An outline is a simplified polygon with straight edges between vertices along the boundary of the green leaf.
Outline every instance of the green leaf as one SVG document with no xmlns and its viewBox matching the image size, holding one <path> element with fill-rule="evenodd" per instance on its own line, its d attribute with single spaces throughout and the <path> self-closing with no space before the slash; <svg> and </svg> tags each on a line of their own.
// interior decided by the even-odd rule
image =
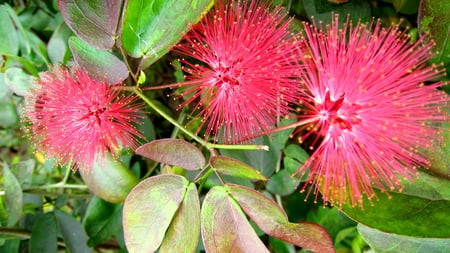
<svg viewBox="0 0 450 253">
<path fill-rule="evenodd" d="M 80 169 L 79 171 L 85 183 L 94 194 L 107 201 L 113 203 L 119 203 L 123 202 L 131 190 L 139 181 L 129 168 L 125 167 L 121 162 L 111 156 L 111 154 L 106 152 L 103 157 L 103 158 L 99 156 L 94 163 L 93 167 L 89 169 Z"/>
<path fill-rule="evenodd" d="M 68 26 L 73 30 L 76 35 L 91 46 L 101 50 L 106 50 L 110 49 L 114 46 L 117 35 L 116 33 L 124 0 L 58 0 L 58 5 L 62 15 Z"/>
<path fill-rule="evenodd" d="M 205 158 L 200 150 L 194 145 L 186 141 L 178 139 L 167 138 L 165 139 L 159 139 L 145 144 L 137 148 L 135 152 L 140 155 L 158 162 L 175 166 L 178 166 L 188 170 L 195 170 L 199 169 L 204 166 L 206 162 Z"/>
<path fill-rule="evenodd" d="M 431 200 L 446 200 L 450 201 L 450 180 L 433 176 L 428 174 L 424 172 L 419 171 L 416 179 L 412 182 L 404 182 L 404 188 L 401 193 L 404 194 L 415 196 Z"/>
<path fill-rule="evenodd" d="M 12 99 L 8 97 L 8 99 L 0 101 L 0 126 L 3 127 L 11 127 L 16 125 L 19 121 L 19 117 L 17 113 L 16 107 Z"/>
<path fill-rule="evenodd" d="M 273 237 L 312 251 L 319 252 L 334 252 L 334 249 L 332 241 L 326 230 L 316 224 L 310 223 L 290 223 L 285 212 L 272 200 L 263 194 L 255 190 L 238 185 L 226 184 L 226 189 L 239 204 L 244 211 L 264 232 Z"/>
<path fill-rule="evenodd" d="M 295 253 L 296 251 L 294 245 L 290 244 L 278 239 L 271 237 L 269 239 L 269 243 L 271 251 L 271 252 L 282 253 Z"/>
<path fill-rule="evenodd" d="M 450 252 L 450 238 L 424 238 L 412 237 L 383 232 L 363 225 L 358 223 L 358 230 L 364 239 L 370 246 L 375 252 L 382 253 L 392 253 L 415 252 L 424 252 L 443 253 Z"/>
<path fill-rule="evenodd" d="M 54 64 L 62 63 L 62 64 L 66 63 L 70 54 L 68 46 L 68 40 L 73 33 L 67 26 L 63 21 L 56 29 L 53 33 L 47 45 L 47 50 L 50 61 Z"/>
<path fill-rule="evenodd" d="M 146 179 L 137 185 L 130 193 L 124 203 L 123 216 L 123 221 L 124 235 L 127 248 L 130 252 L 151 252 L 156 251 L 161 244 L 168 229 L 185 195 L 189 182 L 183 177 L 176 175 L 167 174 L 151 177 Z"/>
<path fill-rule="evenodd" d="M 446 123 L 443 127 L 441 131 L 442 131 L 442 141 L 440 142 L 440 146 L 436 149 L 430 149 L 429 154 L 431 158 L 431 165 L 429 169 L 434 173 L 440 176 L 444 177 L 448 180 L 450 180 L 450 158 L 449 160 L 450 154 L 450 124 Z"/>
<path fill-rule="evenodd" d="M 393 0 L 392 3 L 396 11 L 401 13 L 411 15 L 411 14 L 415 14 L 418 12 L 418 8 L 420 1 L 421 0 Z"/>
<path fill-rule="evenodd" d="M 7 69 L 4 76 L 4 81 L 6 85 L 7 86 L 16 94 L 20 96 L 29 96 L 35 84 L 35 81 L 33 77 L 25 73 L 22 69 L 14 67 Z"/>
<path fill-rule="evenodd" d="M 111 53 L 107 51 L 102 51 L 94 48 L 88 45 L 78 38 L 73 36 L 69 40 L 69 47 L 71 50 L 75 61 L 87 71 L 88 71 L 90 75 L 98 81 L 106 81 L 110 84 L 116 84 L 121 82 L 125 80 L 128 76 L 128 70 L 125 64 L 121 60 Z"/>
<path fill-rule="evenodd" d="M 15 225 L 18 222 L 22 215 L 23 195 L 21 187 L 18 181 L 14 175 L 10 170 L 8 165 L 4 162 L 2 163 L 3 169 L 3 186 L 5 193 L 5 200 L 6 206 L 8 213 L 8 226 L 11 227 Z"/>
<path fill-rule="evenodd" d="M 309 157 L 308 153 L 302 148 L 298 145 L 294 144 L 289 144 L 284 151 L 285 156 L 296 160 L 302 163 L 306 162 Z"/>
<path fill-rule="evenodd" d="M 444 62 L 445 67 L 447 67 L 447 75 L 450 74 L 450 35 L 450 2 L 445 0 L 422 0 L 419 7 L 418 20 L 418 30 L 421 35 L 425 35 L 425 39 L 432 39 L 436 44 L 435 49 L 438 53 L 433 60 L 434 63 Z"/>
<path fill-rule="evenodd" d="M 19 48 L 19 43 L 17 33 L 13 23 L 10 17 L 7 12 L 6 5 L 0 5 L 0 38 L 2 38 L 0 41 L 0 55 L 4 54 L 17 55 Z"/>
<path fill-rule="evenodd" d="M 87 242 L 88 238 L 81 224 L 72 216 L 62 211 L 56 210 L 55 215 L 57 219 L 62 236 L 68 248 L 70 253 L 87 253 L 92 252 L 92 249 L 87 246 Z"/>
<path fill-rule="evenodd" d="M 345 3 L 340 4 L 336 4 L 332 3 L 327 0 L 303 0 L 304 8 L 308 17 L 314 17 L 314 22 L 319 23 L 321 20 L 325 26 L 325 24 L 330 24 L 332 20 L 332 14 L 339 14 L 340 17 L 339 22 L 344 23 L 348 14 L 350 14 L 350 18 L 355 24 L 359 21 L 363 22 L 369 22 L 372 16 L 371 13 L 371 7 L 368 0 L 352 0 Z"/>
<path fill-rule="evenodd" d="M 113 204 L 105 201 L 97 197 L 93 197 L 90 202 L 87 208 L 84 218 L 83 222 L 83 226 L 86 232 L 89 237 L 87 244 L 92 247 L 97 245 L 107 240 L 121 229 L 122 209 L 122 205 Z"/>
<path fill-rule="evenodd" d="M 174 44 L 178 42 L 191 26 L 194 23 L 201 18 L 201 17 L 214 2 L 211 0 L 198 0 L 194 1 L 188 0 L 157 0 L 149 1 L 129 0 L 125 10 L 123 29 L 121 38 L 123 46 L 130 56 L 137 58 L 145 56 L 145 63 L 141 70 L 150 65 L 168 51 Z"/>
<path fill-rule="evenodd" d="M 201 230 L 203 242 L 206 252 L 269 252 L 257 235 L 239 206 L 236 202 L 227 192 L 223 186 L 214 186 L 207 194 L 203 202 L 201 214 Z"/>
<path fill-rule="evenodd" d="M 195 184 L 190 183 L 188 187 L 182 203 L 179 207 L 166 233 L 163 241 L 159 249 L 160 253 L 169 252 L 195 252 L 198 242 L 200 231 L 200 201 Z"/>
<path fill-rule="evenodd" d="M 378 199 L 371 203 L 367 200 L 364 200 L 363 205 L 367 208 L 363 209 L 356 207 L 352 207 L 349 205 L 343 205 L 343 211 L 352 219 L 367 226 L 387 232 L 410 236 L 423 237 L 450 237 L 450 220 L 448 216 L 448 210 L 450 210 L 450 201 L 446 200 L 440 200 L 430 199 L 393 192 L 389 192 L 389 196 L 376 189 L 374 189 Z"/>
<path fill-rule="evenodd" d="M 295 191 L 299 182 L 301 182 L 299 180 L 292 177 L 291 176 L 291 172 L 290 174 L 287 170 L 283 169 L 276 173 L 271 177 L 270 178 L 266 186 L 266 189 L 272 193 L 282 196 L 286 196 L 289 195 Z"/>
<path fill-rule="evenodd" d="M 268 179 L 259 172 L 259 171 L 248 165 L 235 159 L 223 156 L 215 156 L 210 159 L 210 163 L 211 167 L 215 169 L 218 172 L 227 175 L 244 178 L 256 180 L 266 180 Z"/>
<path fill-rule="evenodd" d="M 34 224 L 32 229 L 29 247 L 30 252 L 43 253 L 48 253 L 57 252 L 57 224 L 55 215 L 52 213 L 47 213 L 39 216 L 36 220 Z"/>
</svg>

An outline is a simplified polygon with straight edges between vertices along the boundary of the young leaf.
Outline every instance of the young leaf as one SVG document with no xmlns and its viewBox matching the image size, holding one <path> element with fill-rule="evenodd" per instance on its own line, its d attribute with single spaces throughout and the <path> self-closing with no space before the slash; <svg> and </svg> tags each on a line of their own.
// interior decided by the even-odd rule
<svg viewBox="0 0 450 253">
<path fill-rule="evenodd" d="M 200 231 L 200 203 L 199 198 L 195 184 L 190 183 L 184 198 L 171 223 L 167 231 L 163 241 L 159 249 L 160 253 L 169 252 L 195 252 L 198 242 Z"/>
<path fill-rule="evenodd" d="M 204 200 L 201 213 L 201 231 L 203 242 L 206 252 L 212 253 L 219 252 L 269 252 L 257 235 L 253 229 L 239 206 L 231 196 L 227 192 L 223 186 L 216 186 L 209 191 Z"/>
<path fill-rule="evenodd" d="M 4 78 L 5 83 L 11 91 L 20 96 L 25 96 L 30 95 L 30 93 L 33 87 L 34 83 L 35 82 L 33 77 L 25 73 L 22 69 L 16 67 L 12 67 L 7 69 L 5 73 Z"/>
<path fill-rule="evenodd" d="M 98 158 L 91 169 L 87 170 L 79 170 L 80 175 L 82 176 L 83 180 L 89 188 L 94 194 L 107 201 L 113 203 L 120 203 L 124 201 L 127 195 L 138 182 L 138 180 L 129 168 L 125 167 L 121 162 L 114 158 L 109 153 L 105 152 L 103 158 Z"/>
<path fill-rule="evenodd" d="M 424 252 L 443 253 L 450 252 L 450 238 L 426 238 L 412 237 L 383 232 L 363 225 L 359 223 L 357 227 L 359 232 L 374 252 L 392 253 L 403 252 Z"/>
<path fill-rule="evenodd" d="M 43 253 L 48 253 L 57 252 L 57 224 L 55 215 L 52 213 L 47 213 L 39 216 L 36 220 L 33 226 L 30 240 L 29 249 L 30 252 Z"/>
<path fill-rule="evenodd" d="M 316 224 L 306 222 L 297 224 L 289 222 L 286 214 L 275 202 L 259 192 L 249 188 L 237 185 L 227 184 L 226 189 L 234 198 L 239 204 L 244 211 L 264 232 L 271 236 L 309 250 L 317 252 L 335 252 L 332 241 L 326 230 Z"/>
<path fill-rule="evenodd" d="M 117 27 L 123 4 L 123 0 L 95 0 L 91 1 L 79 0 L 58 0 L 58 5 L 62 15 L 66 23 L 74 32 L 74 33 L 84 41 L 93 47 L 102 50 L 107 50 L 112 48 L 115 43 Z"/>
<path fill-rule="evenodd" d="M 212 167 L 218 172 L 227 175 L 239 177 L 256 180 L 266 180 L 268 179 L 259 172 L 259 171 L 248 165 L 235 159 L 223 156 L 215 156 L 210 159 L 211 168 Z"/>
<path fill-rule="evenodd" d="M 70 55 L 70 51 L 68 51 L 68 40 L 73 33 L 67 26 L 63 21 L 56 29 L 53 33 L 47 45 L 48 56 L 52 64 L 56 64 L 60 63 L 65 64 L 69 55 Z"/>
<path fill-rule="evenodd" d="M 78 38 L 73 36 L 69 40 L 69 48 L 71 49 L 74 59 L 77 63 L 79 65 L 89 72 L 90 75 L 98 81 L 106 81 L 110 84 L 116 84 L 121 82 L 125 80 L 128 76 L 128 71 L 126 66 L 123 62 L 110 52 L 106 51 L 102 51 L 94 48 L 88 45 Z"/>
<path fill-rule="evenodd" d="M 130 193 L 124 203 L 123 216 L 123 221 L 124 235 L 127 248 L 130 252 L 152 252 L 157 250 L 161 244 L 168 229 L 185 195 L 189 182 L 183 177 L 177 175 L 165 174 L 148 178 L 137 185 Z"/>
<path fill-rule="evenodd" d="M 204 166 L 206 162 L 204 157 L 201 151 L 197 147 L 190 143 L 186 141 L 178 139 L 172 139 L 169 138 L 165 139 L 159 139 L 145 144 L 136 149 L 136 153 L 147 158 L 154 160 L 158 162 L 175 166 L 178 166 L 188 170 L 195 170 L 199 169 Z"/>
<path fill-rule="evenodd" d="M 105 201 L 97 197 L 93 197 L 90 202 L 87 208 L 85 216 L 83 222 L 83 226 L 86 232 L 89 237 L 87 244 L 92 247 L 101 243 L 107 240 L 121 229 L 122 205 L 113 204 Z"/>
<path fill-rule="evenodd" d="M 145 1 L 129 0 L 125 10 L 122 37 L 122 44 L 130 56 L 137 58 L 145 56 L 146 62 L 142 69 L 148 66 L 162 56 L 176 43 L 177 43 L 188 30 L 192 24 L 196 22 L 201 16 L 212 4 L 213 0 L 199 0 L 195 1 L 187 0 L 163 0 Z"/>
<path fill-rule="evenodd" d="M 55 213 L 59 226 L 60 230 L 68 249 L 72 253 L 88 253 L 93 251 L 87 246 L 87 242 L 88 238 L 81 224 L 72 216 L 62 211 L 56 210 Z"/>
<path fill-rule="evenodd" d="M 3 185 L 5 193 L 5 198 L 6 206 L 8 213 L 8 226 L 14 226 L 18 222 L 22 215 L 23 195 L 21 187 L 17 179 L 14 175 L 10 170 L 8 165 L 4 161 L 2 165 L 3 167 Z"/>
</svg>

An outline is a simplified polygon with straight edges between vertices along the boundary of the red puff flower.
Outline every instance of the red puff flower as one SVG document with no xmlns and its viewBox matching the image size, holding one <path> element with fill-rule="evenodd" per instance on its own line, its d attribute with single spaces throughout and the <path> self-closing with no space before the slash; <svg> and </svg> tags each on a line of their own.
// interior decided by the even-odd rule
<svg viewBox="0 0 450 253">
<path fill-rule="evenodd" d="M 429 162 L 424 150 L 432 147 L 439 130 L 435 124 L 447 120 L 442 108 L 448 106 L 449 97 L 436 89 L 443 83 L 423 84 L 444 75 L 444 71 L 433 65 L 429 66 L 427 62 L 431 57 L 430 50 L 433 44 L 420 41 L 411 44 L 407 35 L 399 30 L 398 24 L 383 29 L 378 22 L 370 25 L 358 24 L 354 27 L 349 21 L 339 28 L 337 15 L 331 25 L 327 25 L 325 31 L 304 23 L 305 35 L 301 56 L 304 71 L 300 77 L 304 90 L 300 112 L 304 126 L 298 131 L 303 133 L 300 142 L 309 142 L 313 152 L 310 159 L 296 172 L 303 175 L 308 168 L 310 172 L 309 181 L 314 184 L 316 193 L 320 188 L 324 201 L 340 206 L 349 199 L 352 205 L 362 205 L 364 195 L 370 199 L 375 195 L 372 187 L 387 190 L 401 189 L 400 178 L 413 179 L 416 173 L 415 167 L 427 167 Z"/>
<path fill-rule="evenodd" d="M 104 82 L 95 81 L 82 69 L 75 67 L 70 70 L 62 67 L 54 67 L 53 73 L 47 72 L 42 73 L 37 83 L 37 87 L 29 98 L 24 114 L 31 120 L 31 137 L 47 156 L 53 157 L 61 164 L 72 163 L 84 169 L 90 167 L 93 163 L 97 154 L 102 154 L 106 151 L 112 151 L 120 146 L 136 147 L 136 138 L 141 136 L 132 123 L 139 123 L 139 105 L 134 104 L 136 97 L 121 95 L 118 90 Z"/>
<path fill-rule="evenodd" d="M 181 68 L 189 74 L 186 81 L 179 85 L 186 88 L 182 95 L 186 100 L 181 106 L 193 103 L 194 110 L 197 118 L 203 118 L 199 131 L 206 126 L 205 137 L 216 134 L 216 140 L 221 139 L 225 142 L 234 142 L 270 129 L 277 123 L 277 117 L 285 115 L 289 110 L 288 103 L 297 103 L 296 96 L 298 85 L 292 78 L 297 70 L 295 54 L 296 42 L 291 33 L 285 10 L 278 6 L 273 9 L 259 1 L 232 1 L 219 1 L 203 20 L 190 31 L 185 38 L 184 42 L 175 47 L 175 51 L 195 59 L 197 63 L 191 63 L 185 60 L 180 61 L 185 65 Z"/>
</svg>

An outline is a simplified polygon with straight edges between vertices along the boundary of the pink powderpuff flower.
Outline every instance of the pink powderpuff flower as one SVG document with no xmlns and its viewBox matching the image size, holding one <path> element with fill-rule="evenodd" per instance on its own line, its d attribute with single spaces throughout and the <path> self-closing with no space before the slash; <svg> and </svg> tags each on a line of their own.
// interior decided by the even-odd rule
<svg viewBox="0 0 450 253">
<path fill-rule="evenodd" d="M 195 116 L 202 119 L 198 132 L 206 126 L 205 136 L 216 135 L 216 142 L 219 138 L 224 142 L 235 142 L 239 140 L 270 129 L 276 125 L 277 118 L 289 112 L 289 103 L 297 103 L 296 94 L 299 89 L 296 81 L 292 78 L 298 70 L 296 64 L 296 41 L 289 27 L 291 21 L 287 19 L 287 14 L 282 7 L 271 7 L 259 1 L 246 1 L 232 0 L 230 1 L 218 1 L 213 9 L 185 37 L 183 42 L 175 46 L 174 51 L 186 56 L 193 58 L 195 63 L 191 63 L 184 59 L 179 60 L 184 64 L 182 68 L 188 75 L 186 81 L 179 85 L 185 88 L 182 96 L 187 100 L 179 106 L 182 107 L 192 103 Z"/>
<path fill-rule="evenodd" d="M 112 151 L 120 146 L 137 147 L 137 138 L 141 136 L 132 123 L 139 123 L 139 113 L 140 105 L 135 104 L 136 97 L 122 95 L 119 90 L 104 82 L 95 81 L 85 71 L 78 67 L 73 67 L 69 69 L 62 67 L 53 67 L 53 73 L 47 72 L 41 73 L 40 78 L 37 82 L 37 87 L 27 99 L 25 114 L 30 120 L 31 138 L 45 154 L 56 159 L 61 164 L 71 163 L 76 168 L 88 169 L 92 166 L 97 154 L 103 155 L 105 151 Z"/>
<path fill-rule="evenodd" d="M 324 202 L 340 207 L 349 200 L 351 206 L 362 206 L 364 195 L 370 200 L 375 196 L 373 186 L 383 191 L 401 190 L 401 179 L 413 179 L 416 174 L 416 167 L 428 167 L 429 163 L 425 150 L 432 148 L 437 137 L 439 129 L 437 125 L 448 119 L 442 108 L 448 107 L 449 96 L 436 89 L 444 84 L 439 82 L 424 84 L 444 75 L 444 70 L 435 65 L 427 65 L 433 44 L 422 41 L 412 43 L 405 32 L 400 31 L 398 24 L 383 29 L 378 21 L 367 25 L 358 23 L 355 27 L 348 20 L 340 29 L 337 14 L 332 22 L 323 30 L 304 22 L 304 42 L 300 48 L 300 56 L 303 72 L 300 78 L 304 89 L 299 110 L 301 119 L 296 125 L 304 124 L 296 131 L 300 135 L 299 142 L 308 143 L 313 153 L 310 158 L 296 173 L 302 175 L 309 169 L 309 183 L 313 183 L 315 194 L 321 191 Z"/>
</svg>

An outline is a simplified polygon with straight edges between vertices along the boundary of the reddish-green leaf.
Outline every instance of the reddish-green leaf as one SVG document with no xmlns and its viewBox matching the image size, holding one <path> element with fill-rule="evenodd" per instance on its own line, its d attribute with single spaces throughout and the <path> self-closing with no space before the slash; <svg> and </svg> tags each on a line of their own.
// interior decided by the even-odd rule
<svg viewBox="0 0 450 253">
<path fill-rule="evenodd" d="M 176 43 L 180 40 L 186 31 L 190 28 L 191 24 L 195 23 L 213 2 L 212 0 L 198 0 L 194 1 L 188 0 L 164 0 L 142 1 L 136 1 L 130 0 L 126 7 L 124 17 L 123 32 L 121 37 L 122 43 L 128 54 L 136 58 L 144 56 L 145 62 L 143 68 L 148 66 L 167 52 Z"/>
<path fill-rule="evenodd" d="M 110 84 L 116 84 L 121 82 L 125 80 L 128 76 L 128 71 L 126 66 L 121 60 L 111 53 L 107 51 L 102 51 L 94 48 L 85 43 L 77 37 L 72 36 L 69 40 L 69 48 L 71 49 L 74 59 L 77 63 L 79 65 L 89 72 L 90 75 L 98 81 L 106 81 Z"/>
<path fill-rule="evenodd" d="M 172 139 L 169 138 L 165 139 L 161 139 L 153 141 L 143 145 L 136 149 L 136 153 L 147 158 L 154 160 L 161 163 L 177 166 L 181 167 L 188 170 L 196 170 L 200 168 L 205 165 L 205 159 L 201 151 L 197 147 L 190 143 L 183 140 L 177 139 Z"/>
<path fill-rule="evenodd" d="M 123 3 L 123 0 L 58 0 L 58 5 L 65 21 L 70 28 L 74 31 L 77 36 L 90 45 L 95 48 L 103 50 L 111 49 L 115 43 L 117 27 L 121 12 Z"/>
<path fill-rule="evenodd" d="M 289 222 L 286 214 L 275 202 L 259 192 L 243 186 L 228 184 L 226 187 L 227 191 L 233 196 L 247 215 L 266 233 L 271 236 L 304 248 L 316 252 L 334 252 L 333 243 L 328 233 L 319 225 L 312 223 L 301 223 L 297 224 Z"/>
<path fill-rule="evenodd" d="M 217 172 L 228 175 L 250 179 L 259 180 L 266 180 L 268 179 L 264 176 L 257 170 L 249 165 L 235 159 L 223 156 L 215 156 L 210 159 L 211 168 L 212 166 Z"/>
<path fill-rule="evenodd" d="M 257 235 L 239 206 L 227 192 L 225 188 L 221 186 L 216 186 L 209 191 L 204 200 L 201 213 L 201 230 L 204 247 L 208 253 L 235 252 L 269 252 Z"/>
<path fill-rule="evenodd" d="M 112 157 L 110 153 L 105 153 L 103 158 L 98 158 L 91 169 L 82 169 L 79 171 L 85 183 L 94 194 L 109 202 L 115 203 L 119 203 L 123 202 L 131 190 L 138 182 L 138 180 L 134 174 L 118 160 Z"/>
<path fill-rule="evenodd" d="M 185 195 L 189 183 L 184 177 L 166 174 L 152 177 L 145 180 L 138 184 L 129 194 L 124 204 L 123 217 L 124 236 L 127 248 L 130 252 L 153 252 L 157 250 L 161 244 L 166 233 Z"/>
<path fill-rule="evenodd" d="M 163 241 L 159 249 L 160 253 L 169 252 L 195 252 L 198 242 L 200 231 L 200 203 L 199 198 L 195 184 L 191 183 L 188 187 L 182 203 L 176 213 L 166 233 Z"/>
</svg>

